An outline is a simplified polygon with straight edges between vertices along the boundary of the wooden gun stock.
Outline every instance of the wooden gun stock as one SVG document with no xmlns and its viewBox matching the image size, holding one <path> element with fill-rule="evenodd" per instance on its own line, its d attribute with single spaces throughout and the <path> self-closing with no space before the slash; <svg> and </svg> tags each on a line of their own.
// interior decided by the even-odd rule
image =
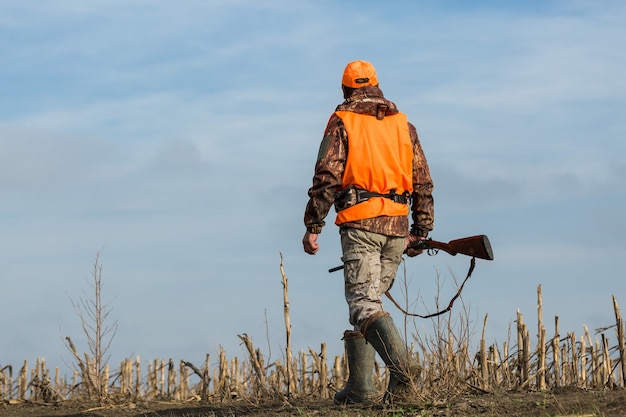
<svg viewBox="0 0 626 417">
<path fill-rule="evenodd" d="M 468 256 L 475 257 L 481 259 L 490 260 L 494 259 L 492 250 L 489 239 L 486 235 L 478 235 L 454 240 L 452 240 L 446 243 L 435 241 L 430 239 L 418 241 L 410 245 L 411 248 L 419 250 L 442 250 L 454 256 L 459 253 Z"/>
</svg>

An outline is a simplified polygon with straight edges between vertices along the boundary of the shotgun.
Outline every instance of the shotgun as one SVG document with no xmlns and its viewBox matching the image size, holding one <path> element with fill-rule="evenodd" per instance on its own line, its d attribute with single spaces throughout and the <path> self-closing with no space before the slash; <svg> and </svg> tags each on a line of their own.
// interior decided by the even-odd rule
<svg viewBox="0 0 626 417">
<path fill-rule="evenodd" d="M 409 246 L 414 249 L 421 250 L 442 250 L 454 256 L 458 253 L 468 256 L 475 257 L 481 259 L 490 260 L 494 259 L 490 241 L 486 235 L 477 235 L 468 237 L 452 240 L 447 243 L 440 242 L 429 239 L 414 242 Z"/>
<path fill-rule="evenodd" d="M 478 235 L 452 240 L 447 243 L 435 241 L 431 239 L 422 240 L 411 243 L 409 246 L 411 249 L 433 251 L 435 255 L 438 250 L 442 250 L 453 256 L 461 254 L 475 258 L 490 260 L 494 259 L 490 241 L 486 235 Z M 345 265 L 342 265 L 329 269 L 329 273 L 343 269 Z"/>
</svg>

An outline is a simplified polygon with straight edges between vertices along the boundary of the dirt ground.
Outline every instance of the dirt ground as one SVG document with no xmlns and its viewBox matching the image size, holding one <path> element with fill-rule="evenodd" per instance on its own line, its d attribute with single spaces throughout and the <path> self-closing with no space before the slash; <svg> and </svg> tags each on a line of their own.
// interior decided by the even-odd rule
<svg viewBox="0 0 626 417">
<path fill-rule="evenodd" d="M 157 402 L 99 407 L 94 404 L 66 401 L 51 405 L 28 403 L 3 403 L 0 407 L 0 416 L 5 417 L 156 417 L 225 417 L 248 416 L 255 417 L 288 416 L 343 417 L 370 416 L 405 417 L 414 416 L 448 416 L 469 417 L 502 416 L 518 417 L 525 416 L 581 417 L 602 416 L 626 416 L 626 390 L 587 391 L 578 389 L 562 389 L 555 392 L 545 393 L 496 393 L 462 396 L 446 404 L 404 404 L 365 406 L 335 406 L 331 400 L 310 402 L 299 400 L 254 404 L 244 401 L 218 405 L 203 405 L 199 403 L 169 403 Z"/>
</svg>

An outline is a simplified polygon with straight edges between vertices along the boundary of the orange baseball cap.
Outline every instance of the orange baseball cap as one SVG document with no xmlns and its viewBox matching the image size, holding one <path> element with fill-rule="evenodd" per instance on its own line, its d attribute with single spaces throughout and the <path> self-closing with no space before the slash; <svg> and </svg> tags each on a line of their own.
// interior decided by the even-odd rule
<svg viewBox="0 0 626 417">
<path fill-rule="evenodd" d="M 366 61 L 360 60 L 359 60 L 348 63 L 344 71 L 342 81 L 342 85 L 352 88 L 360 88 L 366 86 L 374 86 L 378 85 L 376 70 L 372 64 Z"/>
</svg>

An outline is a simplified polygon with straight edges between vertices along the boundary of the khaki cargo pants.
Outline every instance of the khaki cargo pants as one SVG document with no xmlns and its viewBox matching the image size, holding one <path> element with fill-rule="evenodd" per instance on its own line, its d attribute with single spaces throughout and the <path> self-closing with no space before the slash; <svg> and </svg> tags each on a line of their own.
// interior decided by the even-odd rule
<svg viewBox="0 0 626 417">
<path fill-rule="evenodd" d="M 343 254 L 342 259 L 344 263 L 345 297 L 349 307 L 349 322 L 354 325 L 356 331 L 360 331 L 363 324 L 375 313 L 383 311 L 382 296 L 392 285 L 404 250 L 405 238 L 389 236 L 349 227 L 342 227 L 340 231 L 342 250 Z"/>
</svg>

